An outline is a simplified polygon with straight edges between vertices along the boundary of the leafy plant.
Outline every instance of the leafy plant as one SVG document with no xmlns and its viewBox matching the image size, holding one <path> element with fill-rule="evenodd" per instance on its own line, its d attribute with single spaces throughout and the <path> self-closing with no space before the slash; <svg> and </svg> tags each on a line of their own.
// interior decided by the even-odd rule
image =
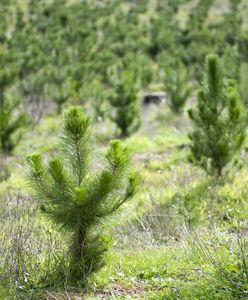
<svg viewBox="0 0 248 300">
<path fill-rule="evenodd" d="M 218 57 L 213 54 L 206 57 L 206 71 L 203 86 L 198 92 L 197 105 L 196 109 L 190 109 L 189 114 L 194 126 L 194 130 L 189 136 L 191 143 L 191 161 L 205 169 L 208 173 L 222 176 L 223 168 L 229 163 L 233 162 L 236 154 L 239 153 L 245 139 L 245 124 L 238 92 L 234 81 L 229 80 L 224 82 Z"/>
<path fill-rule="evenodd" d="M 27 157 L 30 172 L 29 179 L 35 192 L 36 197 L 39 202 L 42 213 L 63 232 L 69 234 L 69 241 L 71 261 L 71 269 L 72 275 L 79 279 L 98 269 L 102 263 L 102 255 L 107 249 L 107 243 L 102 233 L 103 226 L 106 222 L 106 218 L 119 209 L 126 201 L 132 197 L 135 192 L 137 184 L 137 176 L 130 169 L 130 153 L 128 149 L 122 146 L 119 141 L 112 141 L 108 148 L 103 169 L 97 174 L 89 173 L 90 169 L 89 164 L 89 118 L 84 115 L 80 107 L 71 107 L 64 113 L 64 123 L 61 147 L 60 148 L 62 157 L 55 157 L 50 160 L 47 167 L 44 164 L 40 154 L 33 154 Z"/>
</svg>

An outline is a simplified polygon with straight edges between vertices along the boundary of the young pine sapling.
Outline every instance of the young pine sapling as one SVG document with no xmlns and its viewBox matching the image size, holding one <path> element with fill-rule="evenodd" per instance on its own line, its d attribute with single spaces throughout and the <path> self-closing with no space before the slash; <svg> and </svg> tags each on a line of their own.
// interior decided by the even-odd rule
<svg viewBox="0 0 248 300">
<path fill-rule="evenodd" d="M 20 103 L 20 99 L 13 97 L 9 97 L 4 96 L 4 100 L 2 102 L 0 99 L 0 144 L 2 153 L 6 154 L 10 154 L 19 142 L 21 137 L 20 131 L 19 130 L 27 124 L 27 118 L 26 114 L 21 112 L 17 113 L 17 109 Z"/>
<path fill-rule="evenodd" d="M 7 92 L 8 87 L 12 84 L 15 78 L 16 68 L 10 63 L 6 64 L 10 58 L 8 56 L 5 52 L 0 52 L 0 151 L 5 155 L 10 154 L 18 143 L 20 139 L 20 132 L 18 133 L 19 129 L 26 125 L 27 121 L 26 114 L 21 112 L 18 112 L 18 108 L 21 100 Z"/>
<path fill-rule="evenodd" d="M 189 78 L 186 70 L 182 67 L 179 68 L 173 69 L 169 69 L 166 73 L 166 77 L 164 81 L 165 91 L 167 92 L 168 96 L 168 102 L 171 109 L 175 114 L 179 114 L 181 113 L 186 102 L 190 96 L 192 92 L 192 89 L 189 83 Z"/>
<path fill-rule="evenodd" d="M 205 169 L 208 173 L 217 175 L 218 178 L 223 175 L 223 170 L 227 164 L 233 162 L 236 154 L 240 152 L 241 148 L 244 143 L 245 137 L 245 123 L 238 91 L 234 80 L 223 80 L 222 71 L 220 66 L 218 57 L 212 53 L 206 57 L 206 71 L 203 85 L 199 91 L 197 105 L 196 109 L 189 110 L 189 114 L 194 126 L 194 130 L 189 136 L 191 143 L 191 161 Z"/>
<path fill-rule="evenodd" d="M 119 141 L 115 140 L 110 143 L 105 157 L 105 163 L 101 170 L 96 174 L 92 172 L 89 163 L 89 118 L 84 115 L 80 107 L 72 107 L 64 112 L 64 120 L 63 133 L 61 137 L 61 156 L 55 157 L 50 160 L 47 167 L 43 162 L 42 158 L 40 154 L 33 154 L 28 156 L 27 160 L 29 167 L 29 179 L 35 192 L 36 197 L 39 202 L 42 213 L 55 225 L 63 232 L 68 234 L 69 242 L 69 252 L 71 264 L 71 273 L 74 279 L 83 279 L 90 273 L 97 270 L 102 264 L 102 255 L 107 249 L 107 245 L 102 234 L 102 229 L 108 217 L 118 210 L 126 201 L 132 197 L 136 190 L 137 182 L 137 175 L 132 172 L 130 164 L 130 154 L 129 150 L 121 145 Z"/>
<path fill-rule="evenodd" d="M 137 92 L 134 79 L 131 72 L 128 72 L 127 70 L 122 73 L 121 79 L 116 80 L 115 85 L 115 94 L 112 99 L 112 104 L 115 108 L 115 115 L 113 119 L 120 131 L 120 137 L 123 138 L 130 136 L 133 133 L 139 128 L 141 123 L 139 107 L 139 103 L 137 95 Z"/>
</svg>

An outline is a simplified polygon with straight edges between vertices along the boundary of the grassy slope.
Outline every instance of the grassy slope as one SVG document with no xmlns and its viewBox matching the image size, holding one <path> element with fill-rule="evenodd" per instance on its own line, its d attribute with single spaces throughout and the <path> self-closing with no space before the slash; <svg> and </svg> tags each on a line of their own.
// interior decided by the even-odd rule
<svg viewBox="0 0 248 300">
<path fill-rule="evenodd" d="M 230 238 L 230 233 L 235 226 L 244 224 L 247 219 L 247 189 L 248 173 L 246 163 L 244 169 L 233 178 L 228 179 L 226 184 L 212 187 L 210 181 L 202 172 L 188 164 L 187 160 L 188 148 L 187 130 L 189 126 L 186 116 L 179 118 L 171 116 L 168 108 L 154 108 L 145 109 L 143 117 L 149 122 L 139 132 L 125 141 L 134 150 L 133 163 L 140 173 L 142 178 L 142 183 L 138 195 L 124 208 L 120 219 L 113 218 L 110 223 L 105 229 L 107 234 L 113 235 L 115 241 L 106 259 L 106 265 L 99 273 L 92 276 L 87 291 L 75 292 L 78 297 L 81 293 L 87 299 L 126 299 L 125 297 L 145 299 L 180 299 L 185 296 L 192 300 L 194 296 L 205 297 L 209 292 L 210 281 L 206 279 L 205 272 L 212 268 L 195 253 L 194 247 L 188 243 L 188 234 L 184 228 L 189 228 L 198 234 L 207 235 L 211 232 L 221 232 L 221 236 Z M 47 154 L 55 151 L 57 141 L 56 137 L 60 123 L 60 119 L 56 117 L 49 117 L 44 119 L 42 123 L 27 132 L 12 161 L 11 165 L 13 175 L 5 182 L 1 183 L 0 189 L 1 195 L 13 195 L 18 192 L 24 199 L 29 191 L 25 181 L 24 155 L 35 150 Z M 63 244 L 61 238 L 54 229 L 49 228 L 45 220 L 36 214 L 35 204 L 28 199 L 28 206 L 24 203 L 21 215 L 22 226 L 26 227 L 31 225 L 34 231 L 31 252 L 37 248 L 41 249 L 41 254 L 38 259 L 41 268 L 47 269 L 44 259 L 50 249 L 40 245 L 44 241 L 49 241 L 51 234 L 58 248 L 63 252 Z M 103 152 L 107 141 L 106 137 L 100 139 L 102 125 L 95 124 L 92 129 L 98 138 L 92 139 L 92 148 L 96 147 L 97 151 Z M 221 290 L 213 284 L 213 295 L 207 299 L 216 299 L 219 292 L 224 297 Z M 24 288 L 24 295 L 30 295 L 30 284 Z M 38 298 L 47 290 L 43 287 L 40 292 L 34 291 Z M 48 288 L 49 299 L 54 299 L 54 293 Z M 29 208 L 34 207 L 34 213 L 28 213 Z M 56 299 L 60 299 L 59 293 L 55 293 Z M 10 202 L 15 198 L 9 196 Z M 14 218 L 10 216 L 10 223 Z"/>
<path fill-rule="evenodd" d="M 18 293 L 22 292 L 23 299 L 45 298 L 50 299 L 211 299 L 232 299 L 228 290 L 222 287 L 225 285 L 216 274 L 212 264 L 203 260 L 193 244 L 188 242 L 189 238 L 186 228 L 190 228 L 197 235 L 207 236 L 211 233 L 227 240 L 233 239 L 233 229 L 239 225 L 246 227 L 247 216 L 248 174 L 246 154 L 242 154 L 243 168 L 234 178 L 230 177 L 224 185 L 212 187 L 210 180 L 202 172 L 187 163 L 188 145 L 187 132 L 189 125 L 186 116 L 181 119 L 171 116 L 167 109 L 152 108 L 143 114 L 144 124 L 141 131 L 125 141 L 135 152 L 133 160 L 142 177 L 142 184 L 138 195 L 123 210 L 121 218 L 114 218 L 105 231 L 115 236 L 115 241 L 106 259 L 106 265 L 99 273 L 91 276 L 88 290 L 81 291 L 70 289 L 67 293 L 61 287 L 61 294 L 56 286 L 54 291 L 50 288 L 32 289 L 35 283 L 23 280 L 28 284 L 17 288 Z M 7 206 L 15 211 L 16 204 L 14 195 L 19 194 L 24 200 L 29 191 L 25 181 L 24 155 L 35 150 L 46 154 L 51 153 L 56 149 L 57 133 L 61 123 L 59 118 L 53 116 L 45 118 L 38 126 L 27 131 L 20 145 L 16 150 L 15 157 L 10 158 L 11 177 L 0 185 L 0 192 L 2 200 L 1 217 L 5 215 Z M 37 246 L 42 251 L 33 261 L 39 263 L 39 272 L 48 268 L 44 258 L 49 248 L 49 240 L 51 236 L 56 245 L 53 249 L 63 251 L 62 239 L 56 231 L 48 226 L 46 222 L 36 213 L 36 204 L 28 199 L 23 201 L 23 206 L 18 218 L 13 214 L 8 217 L 9 223 L 5 225 L 11 236 L 20 222 L 24 228 L 35 229 L 32 238 L 33 247 L 29 249 L 30 256 Z M 92 139 L 92 144 L 102 151 L 113 132 L 112 125 L 108 123 L 104 126 L 95 124 L 93 130 L 97 137 Z M 13 299 L 13 295 L 8 296 L 10 292 L 2 287 L 0 299 Z M 219 256 L 232 266 L 233 261 L 227 259 L 225 249 L 220 249 Z M 16 225 L 8 225 L 16 221 Z M 30 277 L 36 274 L 34 270 Z"/>
</svg>

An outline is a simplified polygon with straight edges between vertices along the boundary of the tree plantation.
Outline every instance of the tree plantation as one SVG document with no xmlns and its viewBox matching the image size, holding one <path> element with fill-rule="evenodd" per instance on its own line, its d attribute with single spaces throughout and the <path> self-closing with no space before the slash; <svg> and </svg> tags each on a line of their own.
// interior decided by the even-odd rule
<svg viewBox="0 0 248 300">
<path fill-rule="evenodd" d="M 0 299 L 59 299 L 148 299 L 152 300 L 175 299 L 247 299 L 248 295 L 248 44 L 248 0 L 1 0 L 0 13 Z"/>
</svg>

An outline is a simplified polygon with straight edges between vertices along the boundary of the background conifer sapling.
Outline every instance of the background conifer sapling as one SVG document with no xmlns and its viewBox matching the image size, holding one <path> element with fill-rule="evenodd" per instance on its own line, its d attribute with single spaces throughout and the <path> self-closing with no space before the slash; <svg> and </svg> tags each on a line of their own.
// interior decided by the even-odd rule
<svg viewBox="0 0 248 300">
<path fill-rule="evenodd" d="M 123 138 L 130 136 L 133 133 L 140 127 L 141 123 L 139 107 L 139 103 L 137 95 L 137 92 L 134 79 L 131 72 L 126 70 L 122 74 L 121 78 L 115 82 L 115 95 L 112 100 L 112 104 L 116 109 L 115 113 L 114 120 L 120 130 L 120 137 Z"/>
<path fill-rule="evenodd" d="M 8 89 L 10 85 L 14 82 L 16 73 L 16 67 L 11 64 L 10 58 L 6 51 L 0 51 L 0 148 L 2 153 L 7 154 L 11 153 L 12 151 L 18 143 L 21 137 L 20 132 L 18 134 L 18 130 L 22 127 L 26 125 L 27 121 L 26 114 L 22 112 L 18 112 L 18 108 L 20 107 L 20 99 L 15 96 L 8 93 Z"/>
<path fill-rule="evenodd" d="M 166 77 L 164 80 L 165 91 L 167 92 L 168 96 L 169 105 L 173 113 L 179 114 L 181 113 L 186 102 L 190 96 L 192 92 L 192 89 L 189 83 L 189 77 L 186 71 L 183 67 L 184 66 L 175 66 L 175 69 L 170 69 L 166 71 Z"/>
<path fill-rule="evenodd" d="M 29 179 L 44 215 L 63 232 L 68 233 L 71 264 L 71 274 L 75 279 L 83 278 L 91 272 L 95 271 L 102 265 L 102 254 L 106 251 L 107 247 L 102 234 L 102 225 L 106 223 L 106 218 L 118 210 L 120 206 L 133 196 L 135 192 L 137 184 L 137 175 L 131 171 L 130 164 L 130 154 L 129 150 L 121 145 L 119 141 L 115 140 L 110 143 L 105 157 L 105 163 L 101 170 L 96 174 L 90 172 L 89 159 L 89 118 L 84 115 L 80 107 L 71 107 L 64 113 L 64 121 L 63 134 L 61 137 L 61 156 L 55 157 L 49 161 L 48 166 L 44 165 L 41 155 L 35 154 L 28 156 L 27 160 L 29 167 Z"/>
<path fill-rule="evenodd" d="M 21 112 L 17 112 L 17 109 L 20 103 L 20 99 L 13 97 L 8 98 L 4 97 L 4 98 L 0 103 L 0 137 L 1 149 L 4 154 L 8 154 L 11 153 L 18 143 L 21 137 L 20 131 L 18 134 L 18 130 L 23 127 L 27 124 L 27 118 L 26 114 Z"/>
<path fill-rule="evenodd" d="M 194 126 L 194 130 L 189 136 L 191 143 L 191 161 L 205 169 L 208 173 L 217 175 L 218 177 L 222 175 L 224 167 L 229 163 L 233 162 L 236 154 L 239 153 L 245 139 L 245 124 L 238 91 L 236 84 L 233 80 L 228 80 L 224 81 L 218 57 L 211 53 L 206 59 L 206 71 L 203 85 L 199 91 L 197 105 L 196 109 L 189 110 L 189 114 Z"/>
</svg>

